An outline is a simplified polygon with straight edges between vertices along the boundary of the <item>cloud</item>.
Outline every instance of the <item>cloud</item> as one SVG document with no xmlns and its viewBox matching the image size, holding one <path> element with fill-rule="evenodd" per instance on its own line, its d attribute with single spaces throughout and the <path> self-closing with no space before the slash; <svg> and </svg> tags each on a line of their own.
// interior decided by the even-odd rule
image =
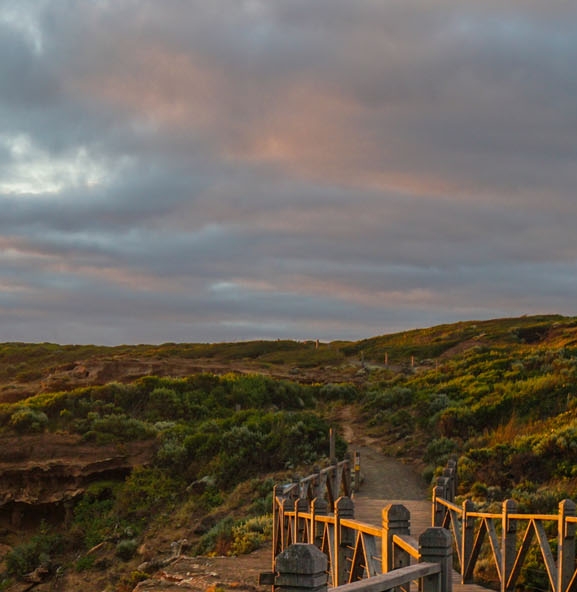
<svg viewBox="0 0 577 592">
<path fill-rule="evenodd" d="M 11 82 L 0 87 L 0 339 L 102 342 L 209 340 L 271 337 L 359 338 L 382 332 L 463 319 L 541 312 L 573 313 L 577 287 L 574 282 L 577 161 L 574 63 L 577 57 L 577 9 L 567 2 L 422 1 L 274 0 L 165 1 L 137 0 L 78 2 L 58 0 L 0 3 L 0 77 Z"/>
</svg>

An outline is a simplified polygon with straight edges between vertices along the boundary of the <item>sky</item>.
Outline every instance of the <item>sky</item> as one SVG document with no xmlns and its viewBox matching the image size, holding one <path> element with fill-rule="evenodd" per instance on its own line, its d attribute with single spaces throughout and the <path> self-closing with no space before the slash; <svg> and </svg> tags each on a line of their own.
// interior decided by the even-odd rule
<svg viewBox="0 0 577 592">
<path fill-rule="evenodd" d="M 49 0 L 0 0 L 0 341 L 16 341 L 101 344 L 234 341 L 249 339 L 355 339 L 455 321 L 547 313 L 577 315 L 577 3 L 570 0 Z"/>
</svg>

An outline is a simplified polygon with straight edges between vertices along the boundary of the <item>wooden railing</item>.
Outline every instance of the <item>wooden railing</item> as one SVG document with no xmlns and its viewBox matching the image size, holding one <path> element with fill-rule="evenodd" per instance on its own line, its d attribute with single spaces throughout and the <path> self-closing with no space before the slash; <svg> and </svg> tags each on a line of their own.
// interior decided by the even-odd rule
<svg viewBox="0 0 577 592">
<path fill-rule="evenodd" d="M 410 536 L 410 513 L 403 505 L 390 505 L 383 509 L 381 527 L 354 520 L 354 504 L 350 497 L 350 465 L 344 461 L 293 483 L 275 487 L 273 505 L 273 571 L 270 575 L 269 584 L 274 582 L 277 589 L 279 569 L 274 567 L 279 557 L 294 545 L 305 544 L 315 546 L 326 558 L 329 584 L 333 587 L 352 586 L 361 580 L 374 592 L 386 581 L 391 588 L 401 586 L 407 590 L 412 579 L 427 580 L 428 584 L 422 585 L 432 589 L 439 585 L 439 592 L 450 592 L 451 536 L 442 529 L 432 528 L 418 541 Z M 383 574 L 388 574 L 394 570 L 397 578 L 409 578 L 401 582 L 390 585 L 392 576 L 382 579 Z M 334 501 L 335 492 L 343 493 Z M 439 562 L 443 563 L 444 568 L 437 567 Z M 359 589 L 346 587 L 347 591 Z M 431 567 L 429 563 L 438 564 Z"/>
<path fill-rule="evenodd" d="M 454 502 L 457 482 L 456 462 L 452 461 L 438 481 L 433 493 L 433 525 L 449 529 L 452 534 L 454 548 L 463 584 L 472 582 L 474 569 L 484 548 L 494 565 L 502 592 L 506 592 L 514 589 L 529 551 L 533 545 L 540 553 L 552 592 L 571 592 L 577 590 L 576 552 L 575 537 L 577 524 L 576 505 L 571 499 L 560 502 L 558 514 L 522 514 L 517 511 L 517 503 L 511 499 L 503 501 L 500 513 L 478 512 L 473 502 L 466 500 L 460 505 Z"/>
<path fill-rule="evenodd" d="M 399 568 L 387 573 L 375 575 L 369 578 L 342 585 L 335 588 L 338 592 L 383 592 L 391 590 L 409 591 L 412 583 L 417 581 L 419 592 L 451 592 L 451 536 L 446 530 L 438 528 L 430 528 L 420 537 L 419 550 L 415 552 L 420 563 Z M 267 583 L 273 583 L 275 592 L 285 591 L 298 592 L 326 592 L 329 569 L 327 556 L 313 544 L 297 543 L 291 545 L 276 557 L 274 577 Z"/>
<path fill-rule="evenodd" d="M 316 470 L 316 472 L 306 477 L 296 480 L 291 483 L 275 486 L 275 497 L 279 497 L 283 499 L 292 500 L 301 499 L 311 501 L 315 499 L 322 499 L 326 500 L 331 512 L 333 509 L 337 498 L 343 496 L 352 497 L 351 460 L 345 459 L 326 468 Z"/>
</svg>

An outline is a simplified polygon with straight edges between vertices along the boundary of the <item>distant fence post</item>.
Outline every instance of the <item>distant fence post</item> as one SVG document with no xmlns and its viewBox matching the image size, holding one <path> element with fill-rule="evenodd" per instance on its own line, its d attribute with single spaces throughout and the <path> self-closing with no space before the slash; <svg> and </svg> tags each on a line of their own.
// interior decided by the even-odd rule
<svg viewBox="0 0 577 592">
<path fill-rule="evenodd" d="M 274 588 L 275 592 L 279 591 L 296 592 L 327 592 L 327 558 L 318 548 L 313 545 L 298 543 L 290 546 L 277 556 L 275 563 L 275 569 L 276 575 Z"/>
<path fill-rule="evenodd" d="M 398 504 L 390 504 L 382 510 L 382 526 L 383 530 L 382 541 L 382 572 L 386 573 L 394 569 L 408 565 L 409 562 L 408 557 L 403 556 L 406 552 L 394 554 L 393 535 L 410 535 L 410 512 L 405 506 Z"/>
<path fill-rule="evenodd" d="M 558 577 L 557 592 L 566 592 L 573 576 L 575 561 L 575 552 L 576 546 L 575 542 L 576 526 L 575 522 L 568 522 L 566 517 L 574 517 L 576 514 L 576 504 L 571 500 L 565 499 L 559 503 L 558 545 Z"/>
<path fill-rule="evenodd" d="M 440 563 L 441 569 L 440 574 L 423 577 L 421 592 L 452 592 L 452 537 L 449 531 L 443 528 L 431 527 L 426 530 L 419 538 L 419 549 L 421 557 L 420 562 Z"/>
</svg>

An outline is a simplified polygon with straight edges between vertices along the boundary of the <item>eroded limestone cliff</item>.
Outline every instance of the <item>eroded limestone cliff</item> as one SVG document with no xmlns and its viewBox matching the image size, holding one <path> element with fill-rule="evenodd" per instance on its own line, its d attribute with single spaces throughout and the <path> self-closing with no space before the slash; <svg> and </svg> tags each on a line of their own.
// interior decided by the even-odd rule
<svg viewBox="0 0 577 592">
<path fill-rule="evenodd" d="M 97 480 L 125 478 L 134 466 L 148 465 L 153 453 L 154 441 L 104 445 L 83 442 L 79 436 L 67 434 L 54 434 L 46 433 L 35 435 L 0 435 L 0 526 L 5 528 L 20 529 L 36 525 L 42 518 L 51 522 L 66 520 L 74 499 L 83 494 L 87 486 Z"/>
</svg>

